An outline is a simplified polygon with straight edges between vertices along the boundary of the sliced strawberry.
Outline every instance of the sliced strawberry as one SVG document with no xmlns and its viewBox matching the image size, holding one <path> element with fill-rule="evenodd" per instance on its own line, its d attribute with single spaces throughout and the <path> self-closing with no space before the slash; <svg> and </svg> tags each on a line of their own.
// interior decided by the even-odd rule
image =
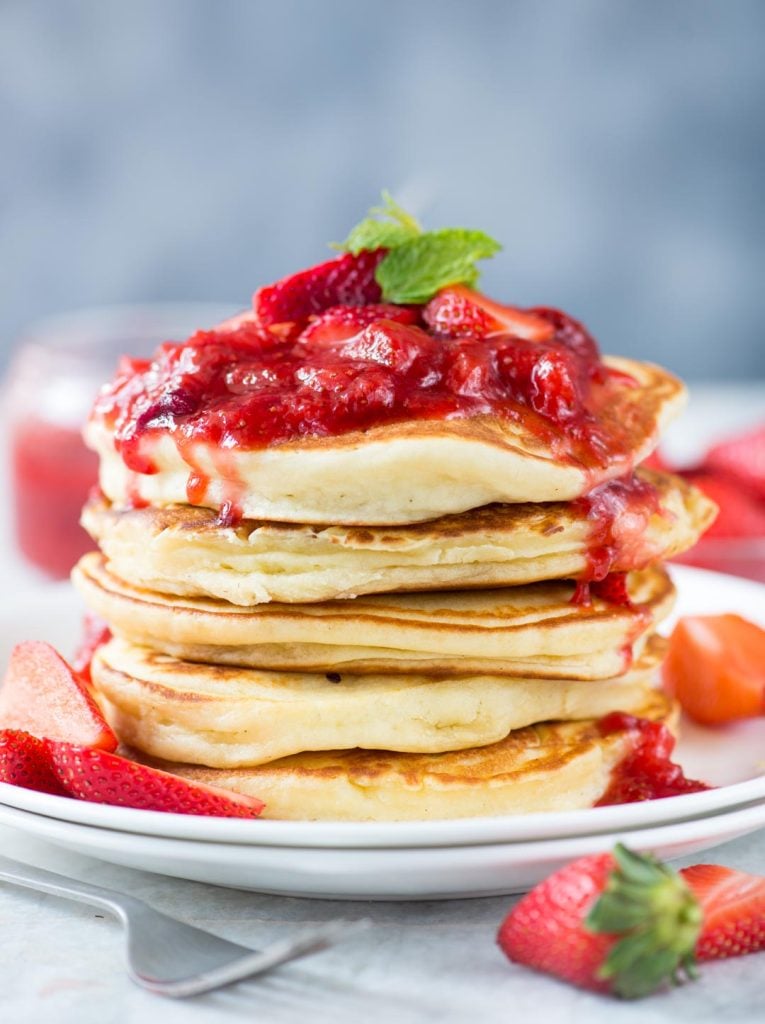
<svg viewBox="0 0 765 1024">
<path fill-rule="evenodd" d="M 481 293 L 462 285 L 453 285 L 441 290 L 426 306 L 422 317 L 435 334 L 446 337 L 466 337 L 479 338 L 506 335 L 533 341 L 543 341 L 552 339 L 555 327 L 542 316 L 493 301 Z"/>
<path fill-rule="evenodd" d="M 705 460 L 705 466 L 711 470 L 729 475 L 765 502 L 765 424 L 752 430 L 719 443 L 710 449 Z"/>
<path fill-rule="evenodd" d="M 37 737 L 70 741 L 107 750 L 116 750 L 117 740 L 82 680 L 52 646 L 42 642 L 31 641 L 16 645 L 12 651 L 9 666 L 0 693 L 0 728 L 24 730 Z"/>
<path fill-rule="evenodd" d="M 336 306 L 311 319 L 310 323 L 300 336 L 300 341 L 308 345 L 337 345 L 352 338 L 370 325 L 380 320 L 384 320 L 413 325 L 419 321 L 418 311 L 412 307 L 381 303 L 364 306 Z"/>
<path fill-rule="evenodd" d="M 215 787 L 193 782 L 105 751 L 63 742 L 47 740 L 47 748 L 54 773 L 70 795 L 90 802 L 174 813 L 247 818 L 257 818 L 265 805 L 260 800 Z"/>
<path fill-rule="evenodd" d="M 520 900 L 501 925 L 498 936 L 499 945 L 511 960 L 550 974 L 584 988 L 631 998 L 647 995 L 668 980 L 674 980 L 682 970 L 692 973 L 695 947 L 702 916 L 697 901 L 685 883 L 675 872 L 648 855 L 638 855 L 618 845 L 613 853 L 583 857 L 554 873 Z"/>
<path fill-rule="evenodd" d="M 83 618 L 81 639 L 72 660 L 72 669 L 89 685 L 91 681 L 90 669 L 93 656 L 98 648 L 107 642 L 112 636 L 111 631 L 105 621 L 91 612 L 87 612 Z"/>
<path fill-rule="evenodd" d="M 765 711 L 765 630 L 737 615 L 727 614 L 718 616 L 697 616 L 681 618 L 670 637 L 668 652 L 662 667 L 664 687 L 678 699 L 686 713 L 699 722 L 713 724 L 762 715 Z"/>
<path fill-rule="evenodd" d="M 765 950 L 765 878 L 751 875 L 718 865 L 703 864 L 681 869 L 680 874 L 700 903 L 703 917 L 703 927 L 696 946 L 697 960 L 721 959 Z"/>
<path fill-rule="evenodd" d="M 380 249 L 372 251 L 364 251 L 355 256 L 349 253 L 291 275 L 258 290 L 253 297 L 253 309 L 259 323 L 267 328 L 275 324 L 306 321 L 311 315 L 319 314 L 332 307 L 340 305 L 357 306 L 381 302 L 381 290 L 375 278 L 375 270 L 388 250 Z"/>
<path fill-rule="evenodd" d="M 689 481 L 701 490 L 719 506 L 718 516 L 706 532 L 705 538 L 739 539 L 765 536 L 765 504 L 755 498 L 753 494 L 732 478 L 706 472 L 689 472 L 684 475 Z"/>
<path fill-rule="evenodd" d="M 52 769 L 45 741 L 21 730 L 3 729 L 0 733 L 0 781 L 27 789 L 58 795 L 68 795 Z"/>
</svg>

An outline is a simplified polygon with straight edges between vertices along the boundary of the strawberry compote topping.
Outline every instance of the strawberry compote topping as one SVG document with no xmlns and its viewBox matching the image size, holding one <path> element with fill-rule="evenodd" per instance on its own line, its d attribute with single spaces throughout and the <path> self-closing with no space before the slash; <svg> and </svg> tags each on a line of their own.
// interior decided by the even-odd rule
<svg viewBox="0 0 765 1024">
<path fill-rule="evenodd" d="M 169 434 L 194 469 L 192 447 L 205 441 L 221 452 L 235 448 L 255 449 L 303 438 L 331 436 L 401 421 L 490 416 L 520 422 L 554 450 L 554 456 L 597 467 L 630 453 L 634 427 L 607 415 L 611 397 L 634 381 L 602 364 L 595 342 L 581 325 L 560 311 L 544 308 L 523 311 L 496 303 L 460 284 L 442 289 L 427 304 L 397 305 L 382 302 L 374 273 L 385 249 L 338 257 L 260 290 L 254 297 L 253 310 L 181 343 L 162 344 L 151 361 L 123 358 L 116 379 L 102 391 L 92 415 L 111 426 L 117 448 L 128 468 L 143 475 L 157 471 L 142 438 Z M 190 501 L 196 487 L 190 479 Z"/>
<path fill-rule="evenodd" d="M 675 744 L 674 736 L 664 724 L 640 718 L 621 712 L 613 712 L 600 720 L 597 725 L 602 736 L 625 730 L 629 731 L 633 750 L 614 768 L 609 786 L 598 802 L 598 806 L 620 804 L 656 799 L 708 790 L 712 787 L 703 782 L 686 778 L 682 768 L 670 760 Z"/>
<path fill-rule="evenodd" d="M 647 564 L 651 554 L 645 550 L 645 531 L 650 519 L 660 508 L 659 494 L 655 486 L 646 479 L 636 476 L 628 476 L 599 486 L 574 502 L 574 507 L 591 522 L 588 550 L 588 579 L 595 581 L 603 580 L 613 569 L 618 560 L 630 562 L 634 565 Z M 599 592 L 604 599 L 624 603 L 628 600 L 625 592 L 620 598 L 618 583 Z M 588 598 L 581 594 L 578 601 L 585 603 Z M 630 554 L 637 556 L 630 559 Z"/>
</svg>

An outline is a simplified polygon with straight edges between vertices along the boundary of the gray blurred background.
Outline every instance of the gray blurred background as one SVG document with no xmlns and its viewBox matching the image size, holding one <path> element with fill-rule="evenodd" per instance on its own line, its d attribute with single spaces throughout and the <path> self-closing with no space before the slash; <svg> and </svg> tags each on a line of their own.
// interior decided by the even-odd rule
<svg viewBox="0 0 765 1024">
<path fill-rule="evenodd" d="M 155 300 L 218 300 L 244 306 L 257 285 L 330 255 L 325 243 L 343 236 L 386 186 L 434 227 L 451 224 L 485 228 L 506 248 L 485 270 L 484 288 L 505 301 L 559 305 L 587 322 L 606 350 L 659 360 L 691 378 L 765 378 L 765 4 L 760 0 L 388 0 L 381 4 L 352 0 L 0 0 L 0 337 L 3 361 L 20 329 L 38 316 L 94 304 Z"/>
</svg>

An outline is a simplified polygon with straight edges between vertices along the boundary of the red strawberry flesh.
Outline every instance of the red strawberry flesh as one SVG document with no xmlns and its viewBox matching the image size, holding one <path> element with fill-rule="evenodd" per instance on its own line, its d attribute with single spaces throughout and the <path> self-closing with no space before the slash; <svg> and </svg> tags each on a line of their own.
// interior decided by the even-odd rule
<svg viewBox="0 0 765 1024">
<path fill-rule="evenodd" d="M 264 806 L 262 801 L 226 790 L 193 782 L 109 752 L 58 741 L 48 740 L 47 747 L 54 774 L 70 795 L 90 802 L 173 813 L 246 818 L 258 817 Z"/>
<path fill-rule="evenodd" d="M 116 750 L 117 740 L 84 682 L 48 643 L 29 641 L 16 645 L 12 652 L 8 669 L 0 693 L 0 728 L 20 729 L 40 738 L 58 739 L 108 750 Z"/>
<path fill-rule="evenodd" d="M 3 729 L 0 733 L 0 781 L 5 783 L 40 792 L 58 795 L 69 795 L 52 769 L 45 741 L 21 730 Z"/>
<path fill-rule="evenodd" d="M 260 324 L 266 327 L 282 323 L 303 321 L 334 306 L 342 305 L 357 306 L 381 302 L 381 290 L 375 279 L 375 270 L 387 251 L 380 249 L 370 252 L 362 252 L 356 256 L 348 253 L 291 275 L 258 290 L 253 297 L 253 309 Z"/>
<path fill-rule="evenodd" d="M 702 931 L 696 946 L 696 956 L 700 960 L 720 959 L 762 951 L 765 947 L 765 878 L 748 874 L 725 867 L 709 864 L 702 864 L 683 869 L 679 872 L 700 903 L 703 917 Z"/>
</svg>

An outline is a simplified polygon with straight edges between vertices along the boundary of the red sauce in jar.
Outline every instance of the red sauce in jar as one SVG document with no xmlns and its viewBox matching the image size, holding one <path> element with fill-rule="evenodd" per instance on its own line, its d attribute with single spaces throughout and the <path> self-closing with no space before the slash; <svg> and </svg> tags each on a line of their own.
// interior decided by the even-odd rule
<svg viewBox="0 0 765 1024">
<path fill-rule="evenodd" d="M 11 440 L 11 465 L 17 538 L 20 549 L 31 562 L 55 578 L 65 578 L 78 559 L 94 546 L 79 523 L 81 509 L 98 476 L 98 460 L 96 455 L 85 447 L 79 429 L 51 424 L 38 419 L 27 419 L 15 424 Z"/>
<path fill-rule="evenodd" d="M 703 782 L 686 778 L 681 766 L 670 760 L 676 741 L 669 729 L 662 723 L 639 718 L 622 712 L 613 712 L 600 720 L 597 725 L 602 736 L 607 736 L 618 731 L 629 730 L 633 750 L 614 768 L 609 786 L 598 802 L 596 806 L 622 804 L 663 798 L 708 790 L 712 787 Z"/>
</svg>

